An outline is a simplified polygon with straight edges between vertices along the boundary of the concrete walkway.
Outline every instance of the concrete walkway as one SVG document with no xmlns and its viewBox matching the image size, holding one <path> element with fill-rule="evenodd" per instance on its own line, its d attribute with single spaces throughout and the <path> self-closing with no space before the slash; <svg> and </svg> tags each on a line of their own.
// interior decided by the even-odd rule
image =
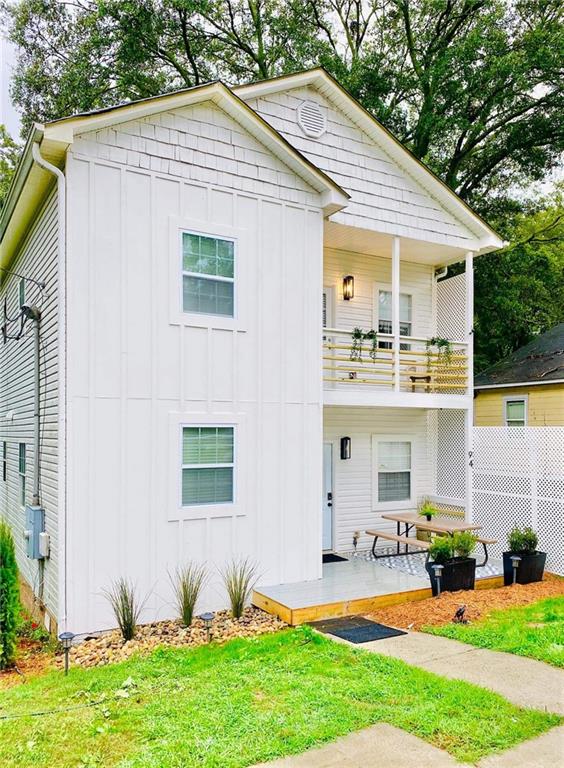
<svg viewBox="0 0 564 768">
<path fill-rule="evenodd" d="M 362 644 L 362 649 L 397 658 L 413 665 L 448 678 L 464 680 L 496 692 L 516 705 L 564 715 L 564 671 L 535 660 L 515 655 L 478 648 L 454 640 L 412 631 L 405 635 Z"/>
<path fill-rule="evenodd" d="M 469 765 L 460 763 L 447 753 L 402 730 L 387 724 L 378 724 L 369 728 L 348 735 L 323 747 L 261 765 L 270 768 L 461 768 Z M 555 728 L 540 736 L 502 753 L 482 759 L 477 764 L 477 768 L 561 768 L 564 764 L 564 726 Z"/>
</svg>

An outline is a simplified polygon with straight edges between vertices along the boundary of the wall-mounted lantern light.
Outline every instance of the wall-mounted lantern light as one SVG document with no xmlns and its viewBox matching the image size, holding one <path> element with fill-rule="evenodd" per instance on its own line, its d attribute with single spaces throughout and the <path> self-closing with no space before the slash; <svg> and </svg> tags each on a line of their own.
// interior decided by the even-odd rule
<svg viewBox="0 0 564 768">
<path fill-rule="evenodd" d="M 342 437 L 340 441 L 340 457 L 343 461 L 351 458 L 351 438 L 347 436 L 348 437 Z"/>
<path fill-rule="evenodd" d="M 350 300 L 354 298 L 354 276 L 348 275 L 343 278 L 343 300 Z"/>
</svg>

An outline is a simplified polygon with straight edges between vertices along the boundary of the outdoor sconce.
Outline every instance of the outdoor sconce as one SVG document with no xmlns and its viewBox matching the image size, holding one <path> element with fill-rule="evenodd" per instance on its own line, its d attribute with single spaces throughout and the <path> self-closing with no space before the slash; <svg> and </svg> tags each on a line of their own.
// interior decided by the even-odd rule
<svg viewBox="0 0 564 768">
<path fill-rule="evenodd" d="M 69 655 L 73 640 L 75 636 L 72 632 L 67 631 L 60 634 L 58 638 L 62 645 L 64 650 L 65 660 L 64 664 L 65 676 L 68 675 L 69 665 Z"/>
<path fill-rule="evenodd" d="M 200 618 L 203 622 L 206 630 L 207 636 L 207 642 L 209 643 L 211 639 L 211 631 L 212 625 L 214 618 L 214 612 L 206 612 L 201 615 Z"/>
<path fill-rule="evenodd" d="M 354 276 L 348 275 L 343 278 L 343 300 L 350 300 L 354 298 Z"/>
<path fill-rule="evenodd" d="M 512 585 L 515 585 L 517 582 L 517 570 L 519 566 L 521 559 L 521 557 L 517 555 L 512 555 L 510 558 L 512 563 L 513 571 L 513 576 Z"/>
<path fill-rule="evenodd" d="M 441 564 L 433 564 L 433 569 L 436 580 L 437 590 L 437 597 L 440 597 L 441 593 L 441 582 L 442 572 L 445 567 Z"/>
<path fill-rule="evenodd" d="M 351 458 L 351 437 L 342 437 L 340 441 L 340 456 L 341 460 L 346 460 Z"/>
</svg>

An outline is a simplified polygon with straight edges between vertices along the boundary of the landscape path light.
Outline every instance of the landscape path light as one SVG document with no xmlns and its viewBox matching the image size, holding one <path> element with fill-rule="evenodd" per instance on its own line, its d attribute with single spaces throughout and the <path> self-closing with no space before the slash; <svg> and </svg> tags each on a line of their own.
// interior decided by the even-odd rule
<svg viewBox="0 0 564 768">
<path fill-rule="evenodd" d="M 517 582 L 517 570 L 521 561 L 521 557 L 518 555 L 512 555 L 510 559 L 511 559 L 513 570 L 513 576 L 512 585 L 515 585 Z"/>
<path fill-rule="evenodd" d="M 437 597 L 439 597 L 441 593 L 441 582 L 442 574 L 444 567 L 442 564 L 433 564 L 433 569 L 436 580 L 437 592 Z"/>
<path fill-rule="evenodd" d="M 75 636 L 72 632 L 66 631 L 59 635 L 59 640 L 63 646 L 65 658 L 64 664 L 65 676 L 68 675 L 69 665 L 69 655 L 73 640 Z"/>
<path fill-rule="evenodd" d="M 211 639 L 211 631 L 212 625 L 215 615 L 213 612 L 207 612 L 202 614 L 201 614 L 200 618 L 203 622 L 206 630 L 207 636 L 207 642 L 209 643 Z"/>
</svg>

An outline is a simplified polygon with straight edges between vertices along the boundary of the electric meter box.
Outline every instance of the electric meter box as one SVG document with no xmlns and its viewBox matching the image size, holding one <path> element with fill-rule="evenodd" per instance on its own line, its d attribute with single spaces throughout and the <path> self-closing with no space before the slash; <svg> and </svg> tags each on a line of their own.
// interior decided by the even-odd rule
<svg viewBox="0 0 564 768">
<path fill-rule="evenodd" d="M 27 557 L 31 559 L 44 559 L 40 551 L 40 535 L 44 530 L 45 514 L 43 508 L 36 506 L 26 506 L 25 512 L 26 522 L 24 534 L 27 544 Z"/>
</svg>

